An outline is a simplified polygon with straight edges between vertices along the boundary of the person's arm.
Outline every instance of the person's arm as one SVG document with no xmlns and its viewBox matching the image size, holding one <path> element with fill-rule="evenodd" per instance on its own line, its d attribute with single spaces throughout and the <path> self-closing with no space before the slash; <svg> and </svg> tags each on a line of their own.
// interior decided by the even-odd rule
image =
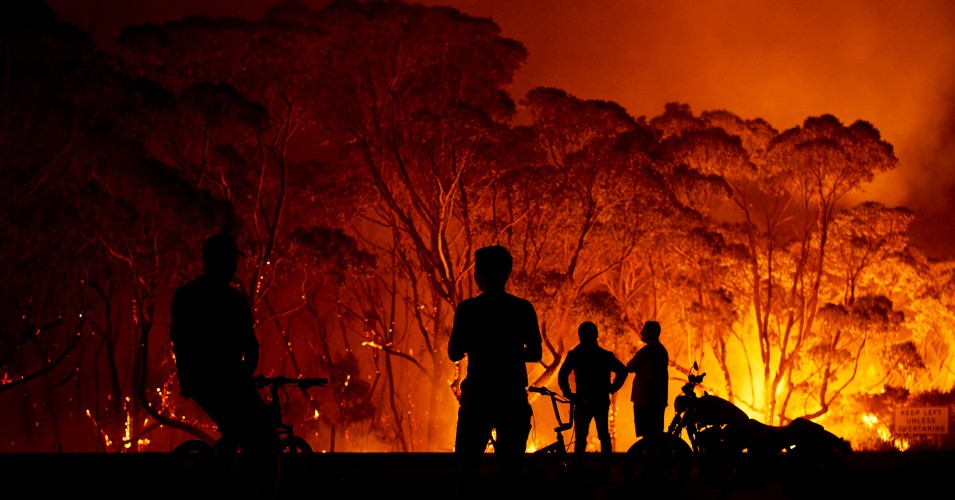
<svg viewBox="0 0 955 500">
<path fill-rule="evenodd" d="M 189 343 L 194 342 L 194 338 L 189 338 L 188 325 L 186 321 L 186 307 L 181 290 L 177 290 L 174 295 L 170 313 L 170 338 L 176 366 L 176 375 L 180 385 L 180 394 L 187 399 L 191 399 L 191 385 L 196 376 L 194 373 L 195 361 L 189 349 Z"/>
<path fill-rule="evenodd" d="M 252 377 L 256 371 L 259 359 L 260 345 L 255 334 L 251 310 L 247 300 L 243 295 L 240 301 L 240 309 L 239 313 L 241 317 L 240 327 L 243 331 L 239 332 L 242 344 L 243 366 L 248 377 Z"/>
<path fill-rule="evenodd" d="M 612 394 L 618 391 L 624 384 L 629 373 L 627 367 L 611 352 L 609 354 L 611 369 L 614 375 L 614 378 L 611 384 L 610 393 Z"/>
<path fill-rule="evenodd" d="M 635 373 L 638 367 L 640 354 L 640 350 L 638 350 L 628 362 L 625 367 L 628 372 Z"/>
<path fill-rule="evenodd" d="M 259 358 L 259 347 L 256 343 L 256 345 L 247 349 L 244 354 L 244 359 L 245 365 L 246 375 L 250 377 L 254 376 L 256 371 Z"/>
<path fill-rule="evenodd" d="M 539 362 L 542 358 L 542 339 L 537 314 L 533 306 L 528 302 L 529 311 L 528 312 L 528 318 L 526 328 L 526 335 L 524 344 L 523 355 L 525 362 Z"/>
<path fill-rule="evenodd" d="M 565 359 L 558 372 L 558 384 L 564 396 L 570 397 L 574 394 L 569 385 L 569 376 L 574 368 L 574 351 L 570 351 Z"/>
<path fill-rule="evenodd" d="M 448 345 L 448 356 L 451 361 L 456 362 L 464 358 L 467 350 L 466 349 L 463 337 L 465 336 L 463 324 L 464 320 L 460 317 L 463 315 L 461 304 L 459 304 L 454 313 L 453 323 Z"/>
<path fill-rule="evenodd" d="M 181 338 L 182 334 L 182 328 L 181 324 L 182 320 L 182 307 L 181 303 L 180 292 L 176 291 L 174 294 L 172 304 L 170 310 L 170 340 L 173 345 L 173 353 L 175 354 L 178 347 L 177 344 Z"/>
</svg>

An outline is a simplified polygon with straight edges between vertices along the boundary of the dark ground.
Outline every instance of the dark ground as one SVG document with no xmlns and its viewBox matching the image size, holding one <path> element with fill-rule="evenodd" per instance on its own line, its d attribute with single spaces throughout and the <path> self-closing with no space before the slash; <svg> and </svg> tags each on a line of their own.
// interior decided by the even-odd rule
<svg viewBox="0 0 955 500">
<path fill-rule="evenodd" d="M 237 498 L 245 491 L 238 479 L 217 474 L 214 469 L 197 470 L 193 473 L 185 472 L 170 453 L 135 453 L 131 454 L 0 454 L 0 480 L 4 486 L 2 497 L 38 499 L 59 498 L 117 499 L 164 498 L 170 499 Z M 455 498 L 454 457 L 446 453 L 377 454 L 338 453 L 314 455 L 303 472 L 291 468 L 283 483 L 283 498 L 305 499 L 328 498 L 350 499 Z M 955 451 L 920 451 L 916 452 L 857 452 L 849 457 L 849 472 L 842 498 L 913 498 L 917 495 L 950 496 L 955 475 Z M 473 497 L 500 500 L 507 498 L 648 498 L 652 496 L 623 480 L 621 465 L 624 455 L 617 453 L 608 475 L 602 473 L 596 461 L 584 463 L 573 478 L 562 483 L 555 478 L 530 482 L 524 494 L 506 494 L 498 489 L 493 462 L 489 454 L 480 486 L 469 491 Z M 720 500 L 785 498 L 778 482 L 754 489 L 723 489 L 703 482 L 695 472 L 679 491 L 657 496 L 674 499 Z M 833 492 L 820 491 L 808 498 L 831 498 Z"/>
</svg>

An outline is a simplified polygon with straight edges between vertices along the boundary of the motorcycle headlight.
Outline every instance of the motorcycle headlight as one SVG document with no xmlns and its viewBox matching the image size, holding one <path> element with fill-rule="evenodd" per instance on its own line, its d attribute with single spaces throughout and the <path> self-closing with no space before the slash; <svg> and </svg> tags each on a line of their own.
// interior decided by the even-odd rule
<svg viewBox="0 0 955 500">
<path fill-rule="evenodd" d="M 677 413 L 683 413 L 688 409 L 689 405 L 689 398 L 684 395 L 680 395 L 675 398 L 674 404 L 674 408 Z"/>
</svg>

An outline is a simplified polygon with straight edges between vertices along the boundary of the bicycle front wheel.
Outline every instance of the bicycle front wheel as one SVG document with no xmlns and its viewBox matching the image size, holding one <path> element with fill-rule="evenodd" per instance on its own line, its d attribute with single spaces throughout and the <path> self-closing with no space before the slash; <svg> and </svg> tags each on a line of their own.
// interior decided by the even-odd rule
<svg viewBox="0 0 955 500">
<path fill-rule="evenodd" d="M 313 469 L 312 465 L 313 459 L 313 451 L 310 445 L 302 438 L 298 436 L 286 436 L 280 440 L 279 445 L 282 475 L 301 475 Z"/>
<path fill-rule="evenodd" d="M 216 461 L 217 454 L 213 446 L 203 441 L 196 439 L 184 441 L 172 450 L 177 462 L 183 468 L 194 470 L 200 468 L 207 467 Z"/>
<path fill-rule="evenodd" d="M 281 453 L 312 455 L 313 451 L 310 445 L 302 438 L 298 436 L 288 436 L 281 439 L 279 445 Z"/>
<path fill-rule="evenodd" d="M 638 441 L 627 451 L 624 469 L 625 477 L 632 488 L 657 492 L 673 492 L 683 486 L 689 478 L 692 468 L 693 458 L 692 451 L 688 444 L 679 437 L 666 434 L 652 437 L 646 437 Z"/>
</svg>

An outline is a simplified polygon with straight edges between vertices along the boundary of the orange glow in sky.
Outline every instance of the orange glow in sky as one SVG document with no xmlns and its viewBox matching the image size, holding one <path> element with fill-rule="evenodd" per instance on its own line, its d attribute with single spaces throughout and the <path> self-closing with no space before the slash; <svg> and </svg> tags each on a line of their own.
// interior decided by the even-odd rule
<svg viewBox="0 0 955 500">
<path fill-rule="evenodd" d="M 687 102 L 695 112 L 724 108 L 744 118 L 763 118 L 780 130 L 800 124 L 806 117 L 829 113 L 847 124 L 859 119 L 870 121 L 895 148 L 902 167 L 877 179 L 862 197 L 893 205 L 904 205 L 920 213 L 912 232 L 917 243 L 931 253 L 955 253 L 955 234 L 949 235 L 949 220 L 955 213 L 955 116 L 955 2 L 944 0 L 784 0 L 769 2 L 758 0 L 594 0 L 427 0 L 427 5 L 449 5 L 473 16 L 494 18 L 505 36 L 521 41 L 530 52 L 526 65 L 518 73 L 511 91 L 517 100 L 535 86 L 555 86 L 582 98 L 616 101 L 634 115 L 651 117 L 661 113 L 666 102 Z M 104 45 L 125 25 L 177 19 L 189 14 L 257 17 L 273 2 L 265 0 L 176 0 L 129 2 L 122 0 L 50 0 L 49 4 L 67 20 L 92 33 Z M 311 8 L 320 7 L 326 0 L 305 0 Z"/>
</svg>

